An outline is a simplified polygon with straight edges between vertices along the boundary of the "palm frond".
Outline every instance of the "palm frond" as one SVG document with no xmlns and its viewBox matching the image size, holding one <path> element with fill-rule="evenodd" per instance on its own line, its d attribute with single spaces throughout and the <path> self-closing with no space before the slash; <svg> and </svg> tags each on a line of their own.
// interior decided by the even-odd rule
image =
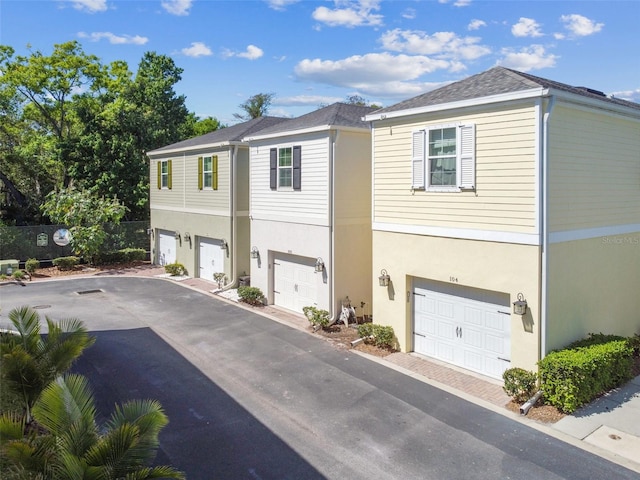
<svg viewBox="0 0 640 480">
<path fill-rule="evenodd" d="M 40 342 L 40 318 L 37 312 L 30 307 L 26 306 L 15 308 L 9 312 L 9 318 L 17 331 L 26 350 L 30 350 L 34 343 Z"/>
<path fill-rule="evenodd" d="M 60 437 L 64 436 L 75 423 L 95 427 L 95 416 L 96 412 L 93 395 L 86 379 L 80 375 L 70 375 L 59 378 L 45 387 L 33 408 L 33 417 L 54 435 Z"/>
<path fill-rule="evenodd" d="M 22 439 L 24 435 L 26 423 L 24 416 L 16 412 L 5 412 L 0 418 L 0 445 L 3 445 L 10 441 Z"/>
<path fill-rule="evenodd" d="M 170 466 L 157 466 L 155 467 L 148 467 L 142 468 L 134 472 L 127 474 L 124 478 L 127 480 L 136 480 L 159 479 L 179 479 L 184 480 L 187 476 L 183 473 Z"/>
</svg>

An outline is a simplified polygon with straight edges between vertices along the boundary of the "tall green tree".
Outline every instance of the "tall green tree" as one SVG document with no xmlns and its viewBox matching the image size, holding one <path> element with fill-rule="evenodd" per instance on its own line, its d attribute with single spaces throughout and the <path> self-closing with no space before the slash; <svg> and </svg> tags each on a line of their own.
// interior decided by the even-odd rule
<svg viewBox="0 0 640 480">
<path fill-rule="evenodd" d="M 159 445 L 159 433 L 169 421 L 159 402 L 152 400 L 130 401 L 118 406 L 103 427 L 97 426 L 95 401 L 86 379 L 78 374 L 60 377 L 45 388 L 32 409 L 39 431 L 25 431 L 20 419 L 4 414 L 0 420 L 0 430 L 3 450 L 11 465 L 3 474 L 3 478 L 83 479 L 110 480 L 130 479 L 185 478 L 183 473 L 170 466 L 162 465 L 151 467 Z"/>
<path fill-rule="evenodd" d="M 1 373 L 3 385 L 12 391 L 22 404 L 25 413 L 24 418 L 27 424 L 31 422 L 31 414 L 33 406 L 46 386 L 68 370 L 85 349 L 94 343 L 95 338 L 90 335 L 82 322 L 75 318 L 67 319 L 55 322 L 46 316 L 47 336 L 41 336 L 40 317 L 36 311 L 25 306 L 9 311 L 9 318 L 18 335 L 4 335 L 0 344 L 0 352 L 2 356 L 2 368 Z"/>
<path fill-rule="evenodd" d="M 246 121 L 264 116 L 267 114 L 275 94 L 273 93 L 259 93 L 252 96 L 240 105 L 239 106 L 244 112 L 244 114 L 234 113 L 235 118 Z"/>
<path fill-rule="evenodd" d="M 87 190 L 61 189 L 48 194 L 42 207 L 44 213 L 55 223 L 67 225 L 71 234 L 71 244 L 75 253 L 81 256 L 90 263 L 95 263 L 98 255 L 102 250 L 107 235 L 103 225 L 109 223 L 118 224 L 125 213 L 126 207 L 119 202 L 117 198 L 107 199 Z"/>
</svg>

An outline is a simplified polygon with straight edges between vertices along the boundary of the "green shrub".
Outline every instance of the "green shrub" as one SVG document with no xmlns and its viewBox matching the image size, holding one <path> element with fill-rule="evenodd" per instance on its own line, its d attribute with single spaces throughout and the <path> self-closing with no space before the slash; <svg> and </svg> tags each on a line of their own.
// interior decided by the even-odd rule
<svg viewBox="0 0 640 480">
<path fill-rule="evenodd" d="M 393 349 L 395 344 L 394 340 L 395 336 L 394 329 L 390 326 L 386 326 L 370 323 L 365 323 L 358 326 L 358 333 L 360 337 L 365 339 L 366 342 L 371 343 L 381 348 Z"/>
<path fill-rule="evenodd" d="M 52 264 L 60 270 L 70 270 L 79 264 L 79 258 L 76 256 L 68 256 L 66 257 L 60 257 L 53 259 Z"/>
<path fill-rule="evenodd" d="M 303 312 L 311 324 L 315 327 L 320 328 L 318 327 L 324 328 L 328 326 L 330 321 L 329 313 L 327 310 L 319 309 L 313 306 L 303 306 Z"/>
<path fill-rule="evenodd" d="M 517 367 L 508 369 L 503 374 L 504 385 L 503 387 L 504 391 L 517 402 L 524 402 L 531 398 L 535 392 L 537 384 L 537 373 L 529 371 Z"/>
<path fill-rule="evenodd" d="M 144 261 L 146 258 L 146 251 L 141 248 L 126 248 L 111 252 L 105 252 L 96 255 L 95 260 L 97 264 L 105 265 L 106 264 L 119 264 L 130 263 L 140 261 Z"/>
<path fill-rule="evenodd" d="M 581 406 L 591 401 L 599 395 L 628 381 L 632 377 L 633 351 L 626 339 L 610 341 L 606 343 L 596 343 L 601 337 L 596 335 L 597 339 L 585 339 L 585 346 L 551 352 L 539 362 L 541 387 L 546 402 L 566 413 L 571 413 Z M 583 344 L 578 342 L 571 345 Z"/>
<path fill-rule="evenodd" d="M 246 286 L 240 286 L 238 289 L 238 295 L 241 301 L 255 306 L 259 306 L 263 305 L 264 294 L 260 289 L 256 287 Z"/>
<path fill-rule="evenodd" d="M 18 269 L 12 273 L 12 278 L 14 278 L 16 280 L 23 280 L 27 275 L 25 272 L 25 271 Z"/>
<path fill-rule="evenodd" d="M 185 267 L 181 263 L 175 262 L 174 263 L 168 264 L 164 266 L 165 270 L 165 272 L 171 275 L 172 276 L 177 276 L 186 275 L 187 271 Z"/>
<path fill-rule="evenodd" d="M 563 350 L 568 350 L 584 347 L 588 347 L 594 345 L 598 345 L 608 343 L 614 341 L 624 340 L 626 338 L 621 336 L 608 334 L 599 333 L 597 334 L 593 333 L 589 333 L 587 337 L 583 339 L 574 342 L 570 344 L 563 348 Z"/>
<path fill-rule="evenodd" d="M 632 350 L 635 357 L 640 356 L 640 334 L 635 334 L 634 336 L 627 338 L 627 342 Z"/>
<path fill-rule="evenodd" d="M 30 275 L 34 274 L 37 269 L 40 268 L 40 263 L 37 259 L 33 258 L 29 258 L 25 263 L 25 269 L 29 274 Z"/>
</svg>

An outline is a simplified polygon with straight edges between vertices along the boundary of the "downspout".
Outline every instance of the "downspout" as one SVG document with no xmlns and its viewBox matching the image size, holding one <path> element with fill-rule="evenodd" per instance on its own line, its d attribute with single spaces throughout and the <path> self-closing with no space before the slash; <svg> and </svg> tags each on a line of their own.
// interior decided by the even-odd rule
<svg viewBox="0 0 640 480">
<path fill-rule="evenodd" d="M 331 323 L 338 321 L 338 314 L 335 307 L 335 297 L 334 293 L 335 285 L 335 262 L 334 253 L 335 231 L 335 204 L 334 200 L 335 182 L 335 169 L 334 165 L 335 155 L 335 146 L 337 139 L 337 130 L 330 130 L 329 166 L 330 170 L 329 175 L 330 179 L 329 184 L 329 221 L 330 225 L 329 252 L 331 273 L 330 274 L 329 303 L 330 309 L 329 314 Z"/>
<path fill-rule="evenodd" d="M 235 184 L 237 175 L 237 145 L 233 145 L 230 152 L 231 162 L 229 187 L 231 191 L 229 197 L 231 216 L 231 238 L 230 242 L 231 272 L 231 277 L 230 282 L 224 285 L 221 290 L 223 291 L 231 289 L 236 287 L 238 282 L 237 271 L 237 196 L 237 185 Z"/>
<path fill-rule="evenodd" d="M 549 243 L 548 220 L 548 174 L 549 152 L 549 122 L 556 100 L 555 96 L 551 95 L 545 112 L 543 118 L 542 159 L 541 166 L 542 170 L 541 191 L 542 210 L 540 223 L 542 239 L 541 268 L 540 320 L 540 343 L 539 360 L 543 359 L 546 355 L 547 321 L 547 299 L 548 283 L 547 279 L 548 269 L 548 251 Z"/>
</svg>

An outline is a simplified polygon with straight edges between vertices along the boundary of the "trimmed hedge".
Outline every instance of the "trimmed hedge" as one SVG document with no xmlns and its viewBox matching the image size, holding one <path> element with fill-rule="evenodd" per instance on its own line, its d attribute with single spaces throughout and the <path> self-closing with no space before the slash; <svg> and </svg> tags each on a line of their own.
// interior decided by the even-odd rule
<svg viewBox="0 0 640 480">
<path fill-rule="evenodd" d="M 80 260 L 78 256 L 68 256 L 64 257 L 60 257 L 53 259 L 52 264 L 57 267 L 61 270 L 70 270 L 79 264 Z"/>
<path fill-rule="evenodd" d="M 239 296 L 240 300 L 251 305 L 258 306 L 264 305 L 263 301 L 264 299 L 264 295 L 262 291 L 257 287 L 247 286 L 240 286 L 237 291 Z"/>
<path fill-rule="evenodd" d="M 571 413 L 581 406 L 588 403 L 604 392 L 623 384 L 632 378 L 633 350 L 626 338 L 599 334 L 591 334 L 588 338 L 571 344 L 569 348 L 549 353 L 545 358 L 538 362 L 541 387 L 546 402 L 566 413 Z"/>
<path fill-rule="evenodd" d="M 165 272 L 172 276 L 179 276 L 186 275 L 187 271 L 183 264 L 176 262 L 173 263 L 164 265 Z"/>
<path fill-rule="evenodd" d="M 323 309 L 319 309 L 313 306 L 303 306 L 303 312 L 312 326 L 325 328 L 329 325 L 330 319 L 329 312 Z"/>
<path fill-rule="evenodd" d="M 379 324 L 369 323 L 366 323 L 358 325 L 358 335 L 367 342 L 371 342 L 375 345 L 381 348 L 386 348 L 393 349 L 395 345 L 395 340 L 394 342 L 395 334 L 393 328 L 390 326 L 384 326 Z"/>
<path fill-rule="evenodd" d="M 146 260 L 146 251 L 141 248 L 125 248 L 113 252 L 101 253 L 96 256 L 96 263 L 101 265 L 110 264 L 120 264 Z"/>
<path fill-rule="evenodd" d="M 504 385 L 503 390 L 515 401 L 521 403 L 526 401 L 532 397 L 536 391 L 537 381 L 537 374 L 533 372 L 521 368 L 515 367 L 506 370 L 503 374 Z"/>
</svg>

